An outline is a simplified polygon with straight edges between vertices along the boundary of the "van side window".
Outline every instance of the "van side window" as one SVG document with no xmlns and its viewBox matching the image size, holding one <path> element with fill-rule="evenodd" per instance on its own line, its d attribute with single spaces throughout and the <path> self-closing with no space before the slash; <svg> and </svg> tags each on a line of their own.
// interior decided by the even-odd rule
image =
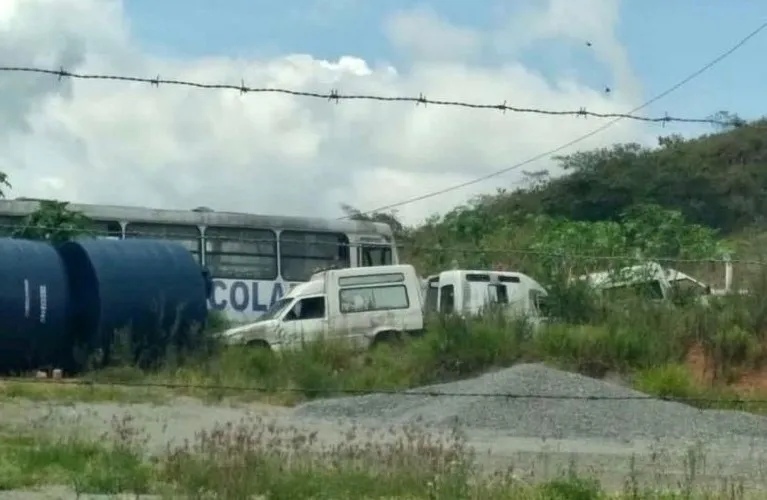
<svg viewBox="0 0 767 500">
<path fill-rule="evenodd" d="M 490 302 L 496 304 L 509 304 L 508 291 L 506 285 L 502 284 L 488 284 Z"/>
<path fill-rule="evenodd" d="M 305 298 L 297 302 L 291 310 L 285 316 L 284 321 L 289 321 L 313 319 L 320 319 L 325 317 L 325 296 L 320 296 L 318 297 L 313 297 Z"/>
<path fill-rule="evenodd" d="M 391 285 L 387 286 L 349 288 L 341 289 L 339 293 L 340 312 L 345 313 L 398 309 L 405 309 L 409 307 L 409 298 L 407 292 L 406 287 L 402 285 Z"/>
<path fill-rule="evenodd" d="M 538 315 L 545 317 L 549 315 L 549 305 L 547 302 L 547 298 L 540 290 L 532 289 L 528 292 L 530 302 L 533 309 Z"/>
<path fill-rule="evenodd" d="M 451 314 L 454 310 L 454 285 L 443 285 L 440 290 L 440 311 L 445 314 Z"/>
</svg>

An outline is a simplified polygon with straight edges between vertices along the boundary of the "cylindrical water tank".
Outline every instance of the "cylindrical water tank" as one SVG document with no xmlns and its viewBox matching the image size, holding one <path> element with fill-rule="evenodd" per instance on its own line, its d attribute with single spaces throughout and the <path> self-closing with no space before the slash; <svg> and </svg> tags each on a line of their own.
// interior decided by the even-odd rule
<svg viewBox="0 0 767 500">
<path fill-rule="evenodd" d="M 53 246 L 44 242 L 0 237 L 0 370 L 6 373 L 39 368 L 57 367 L 72 354 L 68 326 L 69 298 L 67 276 L 63 261 Z"/>
<path fill-rule="evenodd" d="M 84 239 L 67 242 L 58 248 L 68 271 L 73 307 L 73 334 L 88 353 L 109 356 L 118 332 L 129 332 L 133 347 L 141 350 L 142 355 L 157 357 L 173 345 L 183 348 L 193 328 L 203 328 L 207 318 L 207 285 L 202 268 L 186 248 L 175 242 L 146 239 L 115 240 L 99 239 Z"/>
</svg>

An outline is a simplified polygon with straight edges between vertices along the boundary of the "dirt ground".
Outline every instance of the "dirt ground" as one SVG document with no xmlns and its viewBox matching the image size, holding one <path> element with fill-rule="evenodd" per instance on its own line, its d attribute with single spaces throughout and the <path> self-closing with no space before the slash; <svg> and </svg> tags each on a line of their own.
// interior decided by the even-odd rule
<svg viewBox="0 0 767 500">
<path fill-rule="evenodd" d="M 747 395 L 753 397 L 757 397 L 761 396 L 767 400 L 767 366 L 762 368 L 743 372 L 732 382 L 728 385 L 742 395 Z M 696 381 L 701 384 L 712 384 L 714 379 L 715 373 L 714 364 L 705 354 L 703 349 L 699 344 L 692 347 L 688 354 L 686 362 L 692 373 Z"/>
</svg>

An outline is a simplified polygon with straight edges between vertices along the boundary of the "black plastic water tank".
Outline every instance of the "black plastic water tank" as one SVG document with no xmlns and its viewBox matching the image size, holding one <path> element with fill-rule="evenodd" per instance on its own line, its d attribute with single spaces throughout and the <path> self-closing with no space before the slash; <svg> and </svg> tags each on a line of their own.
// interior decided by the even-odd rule
<svg viewBox="0 0 767 500">
<path fill-rule="evenodd" d="M 134 343 L 146 354 L 161 355 L 171 345 L 184 346 L 192 327 L 203 327 L 207 319 L 207 286 L 201 267 L 187 249 L 175 242 L 146 239 L 119 240 L 84 239 L 66 242 L 58 248 L 68 270 L 72 301 L 73 331 L 78 343 L 92 355 L 99 349 L 103 355 L 109 356 L 116 331 L 129 329 Z"/>
<path fill-rule="evenodd" d="M 49 367 L 60 367 L 59 362 L 69 354 L 71 346 L 68 328 L 69 312 L 69 293 L 64 263 L 54 247 L 47 243 L 20 239 L 0 238 L 0 337 L 0 371 L 8 372 Z"/>
</svg>

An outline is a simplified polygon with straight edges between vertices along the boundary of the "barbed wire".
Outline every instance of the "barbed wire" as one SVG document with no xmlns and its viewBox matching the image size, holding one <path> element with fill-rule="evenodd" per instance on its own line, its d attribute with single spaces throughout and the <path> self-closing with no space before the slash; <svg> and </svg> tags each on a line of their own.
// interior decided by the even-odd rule
<svg viewBox="0 0 767 500">
<path fill-rule="evenodd" d="M 258 386 L 207 384 L 196 384 L 165 382 L 101 382 L 92 380 L 39 378 L 0 377 L 0 394 L 4 389 L 1 384 L 26 384 L 96 388 L 101 387 L 135 389 L 159 389 L 213 392 L 264 393 L 300 394 L 310 396 L 334 394 L 352 396 L 387 395 L 409 397 L 426 397 L 489 398 L 513 400 L 535 400 L 580 401 L 594 402 L 599 401 L 641 401 L 658 400 L 691 404 L 698 403 L 742 404 L 767 405 L 767 399 L 732 397 L 680 397 L 641 395 L 601 395 L 541 394 L 530 394 L 507 392 L 494 393 L 484 392 L 448 392 L 418 389 L 361 389 L 339 388 L 297 388 L 293 387 L 275 388 Z"/>
<path fill-rule="evenodd" d="M 479 177 L 397 202 L 378 207 L 374 209 L 358 212 L 361 216 L 394 209 L 431 198 L 477 184 L 484 181 L 500 176 L 523 167 L 540 160 L 562 152 L 572 146 L 580 143 L 598 134 L 625 119 L 620 116 L 587 133 L 556 147 L 509 166 Z M 632 115 L 651 105 L 681 88 L 707 71 L 731 55 L 747 43 L 767 27 L 767 22 L 764 22 L 728 49 L 711 60 L 707 63 L 678 82 L 627 113 L 628 115 Z M 340 219 L 348 218 L 347 216 Z"/>
<path fill-rule="evenodd" d="M 398 242 L 393 247 L 400 251 L 441 252 L 463 254 L 484 254 L 514 256 L 518 255 L 585 260 L 644 262 L 653 261 L 676 263 L 722 264 L 726 262 L 745 265 L 767 265 L 767 260 L 740 259 L 727 256 L 688 258 L 675 256 L 612 254 L 611 255 L 517 248 L 492 248 L 470 247 L 459 245 L 454 246 L 437 244 L 427 245 Z M 134 231 L 126 231 L 124 240 L 147 238 L 177 242 L 194 242 L 203 248 L 206 242 L 215 243 L 239 243 L 274 246 L 276 254 L 263 256 L 268 257 L 277 256 L 276 243 L 283 245 L 303 245 L 312 247 L 353 248 L 360 245 L 388 248 L 393 246 L 380 243 L 352 243 L 333 241 L 309 241 L 301 239 L 280 238 L 276 236 L 269 238 L 252 238 L 235 236 L 231 237 L 199 235 L 193 236 L 189 234 L 169 232 L 159 234 Z M 62 231 L 61 227 L 40 225 L 22 226 L 11 224 L 0 224 L 0 236 L 11 237 L 14 232 L 27 228 L 31 230 L 55 232 Z M 81 232 L 83 236 L 123 239 L 121 235 L 114 235 L 106 231 L 86 231 Z M 236 254 L 249 253 L 240 248 Z M 228 253 L 208 250 L 209 253 Z M 254 255 L 258 254 L 258 249 L 252 249 Z M 235 231 L 248 231 L 236 227 Z M 259 232 L 272 230 L 254 229 Z"/>
<path fill-rule="evenodd" d="M 207 83 L 188 80 L 161 78 L 160 74 L 154 78 L 106 74 L 77 73 L 61 68 L 55 70 L 43 68 L 19 66 L 0 66 L 0 72 L 45 74 L 56 77 L 60 80 L 66 78 L 85 80 L 94 80 L 117 81 L 147 84 L 153 86 L 168 85 L 210 90 L 228 90 L 237 91 L 243 94 L 266 94 L 270 93 L 321 99 L 336 103 L 343 101 L 373 101 L 393 103 L 411 103 L 417 105 L 428 105 L 483 110 L 554 116 L 588 117 L 605 119 L 616 118 L 626 119 L 650 123 L 681 123 L 739 127 L 746 123 L 742 120 L 725 120 L 713 118 L 692 118 L 676 117 L 666 114 L 662 116 L 642 116 L 631 113 L 608 113 L 589 111 L 584 107 L 574 110 L 558 110 L 513 106 L 504 101 L 500 103 L 475 103 L 457 100 L 431 99 L 420 93 L 417 97 L 407 96 L 386 96 L 366 94 L 342 94 L 336 89 L 331 89 L 328 93 L 296 90 L 276 87 L 249 87 L 243 81 L 238 85 L 222 83 Z"/>
</svg>

